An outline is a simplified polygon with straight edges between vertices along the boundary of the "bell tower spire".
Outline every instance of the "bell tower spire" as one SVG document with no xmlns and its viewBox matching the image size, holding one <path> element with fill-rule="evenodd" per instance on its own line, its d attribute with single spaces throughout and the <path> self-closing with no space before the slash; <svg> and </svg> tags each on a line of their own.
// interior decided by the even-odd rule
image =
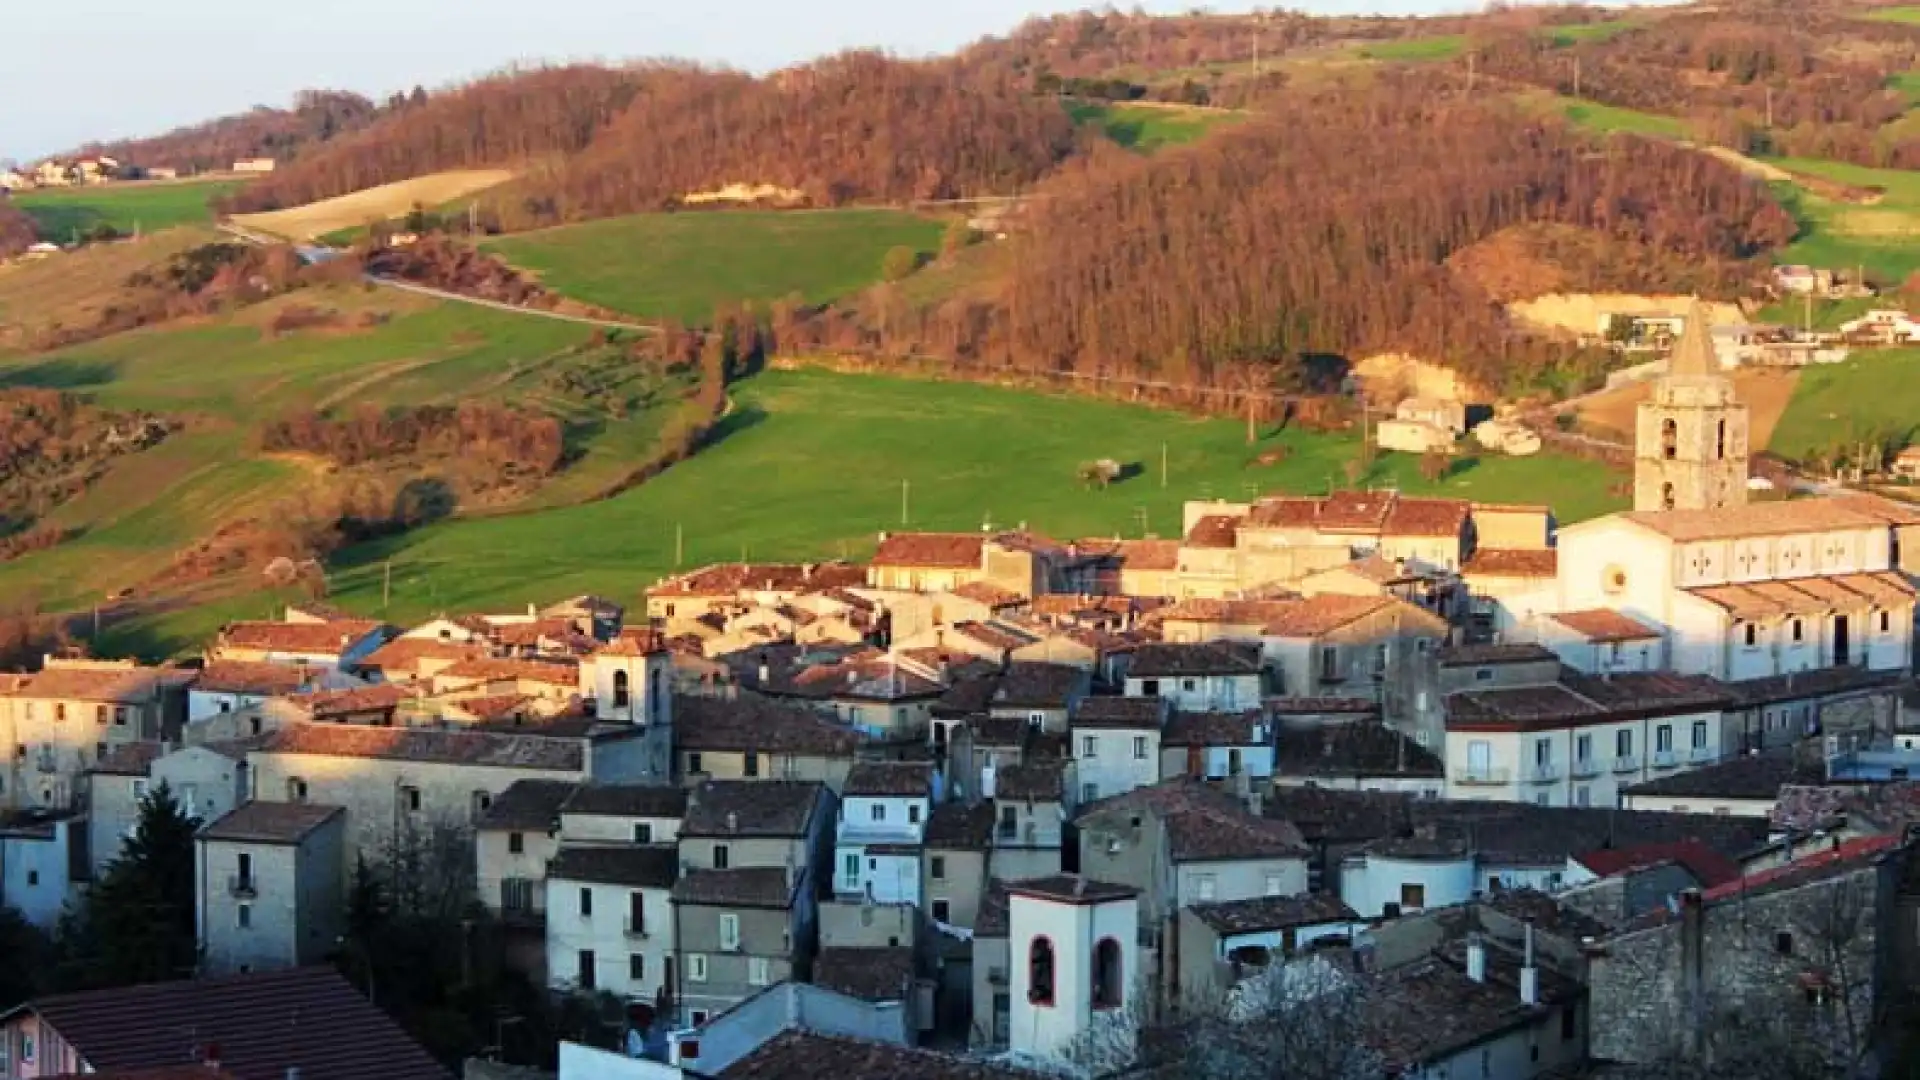
<svg viewBox="0 0 1920 1080">
<path fill-rule="evenodd" d="M 1731 380 L 1722 372 L 1713 343 L 1710 312 L 1697 297 L 1689 305 L 1680 339 L 1671 352 L 1666 373 L 1655 383 L 1651 398 L 1639 406 L 1637 414 L 1634 507 L 1637 511 L 1720 508 L 1745 504 L 1749 461 L 1749 410 L 1735 399 Z"/>
</svg>

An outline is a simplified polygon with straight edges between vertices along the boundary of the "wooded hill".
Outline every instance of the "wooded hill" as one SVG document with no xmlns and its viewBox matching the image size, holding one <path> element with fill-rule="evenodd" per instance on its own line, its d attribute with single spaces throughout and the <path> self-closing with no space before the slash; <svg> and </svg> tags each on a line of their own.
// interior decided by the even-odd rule
<svg viewBox="0 0 1920 1080">
<path fill-rule="evenodd" d="M 10 204 L 5 197 L 0 197 L 0 259 L 9 258 L 24 251 L 38 240 L 37 229 L 31 217 L 17 207 Z"/>
<path fill-rule="evenodd" d="M 283 162 L 299 157 L 314 146 L 365 127 L 383 115 L 404 108 L 409 99 L 397 98 L 384 110 L 360 94 L 313 90 L 301 93 L 289 109 L 259 107 L 248 112 L 179 128 L 158 136 L 87 144 L 74 154 L 105 155 L 142 168 L 169 167 L 186 172 L 225 170 L 241 159 L 270 157 Z M 416 89 L 412 101 L 425 100 L 424 91 Z"/>
</svg>

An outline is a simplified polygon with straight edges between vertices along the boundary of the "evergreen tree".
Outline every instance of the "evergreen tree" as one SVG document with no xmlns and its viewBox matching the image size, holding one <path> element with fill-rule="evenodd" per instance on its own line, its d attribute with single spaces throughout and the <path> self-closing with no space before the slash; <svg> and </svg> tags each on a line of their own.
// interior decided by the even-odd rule
<svg viewBox="0 0 1920 1080">
<path fill-rule="evenodd" d="M 55 952 L 54 944 L 47 934 L 32 924 L 14 907 L 0 905 L 0 1010 L 4 1010 L 48 991 L 54 966 Z"/>
<path fill-rule="evenodd" d="M 201 820 L 186 814 L 164 782 L 142 801 L 138 826 L 91 892 L 82 911 L 68 923 L 69 945 L 85 982 L 98 986 L 116 986 L 189 977 L 194 973 L 198 953 L 195 922 L 194 837 Z"/>
</svg>

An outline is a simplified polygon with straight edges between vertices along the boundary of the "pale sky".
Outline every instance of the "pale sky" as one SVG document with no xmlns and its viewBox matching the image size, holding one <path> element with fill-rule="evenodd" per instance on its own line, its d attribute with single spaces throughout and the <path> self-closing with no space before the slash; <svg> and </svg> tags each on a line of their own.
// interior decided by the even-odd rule
<svg viewBox="0 0 1920 1080">
<path fill-rule="evenodd" d="M 301 88 L 346 89 L 378 98 L 413 85 L 440 86 L 521 60 L 616 59 L 678 55 L 763 71 L 848 47 L 878 46 L 907 56 L 949 51 L 982 35 L 1004 33 L 1029 15 L 1089 8 L 1086 0 L 537 0 L 5 0 L 0 17 L 0 158 L 26 159 L 67 149 L 88 140 L 146 135 L 259 105 L 285 106 Z M 1322 13 L 1412 14 L 1478 9 L 1478 0 L 1296 0 L 1291 5 Z M 1195 0 L 1141 0 L 1140 7 L 1157 14 L 1192 9 Z M 1281 4 L 1217 4 L 1218 11 Z"/>
</svg>

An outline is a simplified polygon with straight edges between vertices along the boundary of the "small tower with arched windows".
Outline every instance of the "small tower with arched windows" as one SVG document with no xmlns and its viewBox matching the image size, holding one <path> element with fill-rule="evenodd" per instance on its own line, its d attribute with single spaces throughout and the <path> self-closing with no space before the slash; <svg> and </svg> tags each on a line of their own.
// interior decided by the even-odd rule
<svg viewBox="0 0 1920 1080">
<path fill-rule="evenodd" d="M 1651 398 L 1637 408 L 1634 508 L 1639 511 L 1711 509 L 1742 505 L 1746 500 L 1749 469 L 1749 410 L 1734 398 L 1731 380 L 1722 373 L 1712 342 L 1711 322 L 1703 305 L 1697 299 L 1689 306 L 1680 340 L 1673 350 L 1667 373 L 1656 382 Z"/>
<path fill-rule="evenodd" d="M 579 695 L 593 706 L 595 717 L 603 722 L 645 728 L 647 778 L 665 780 L 671 777 L 673 736 L 672 713 L 672 657 L 658 634 L 646 629 L 628 629 L 581 661 Z"/>
<path fill-rule="evenodd" d="M 1009 883 L 1009 939 L 1011 975 L 1010 1050 L 1038 1058 L 1058 1058 L 1091 1036 L 1105 1053 L 1129 1048 L 1134 1035 L 1134 999 L 1139 983 L 1138 890 L 1130 886 L 1101 882 L 1068 873 Z"/>
</svg>

